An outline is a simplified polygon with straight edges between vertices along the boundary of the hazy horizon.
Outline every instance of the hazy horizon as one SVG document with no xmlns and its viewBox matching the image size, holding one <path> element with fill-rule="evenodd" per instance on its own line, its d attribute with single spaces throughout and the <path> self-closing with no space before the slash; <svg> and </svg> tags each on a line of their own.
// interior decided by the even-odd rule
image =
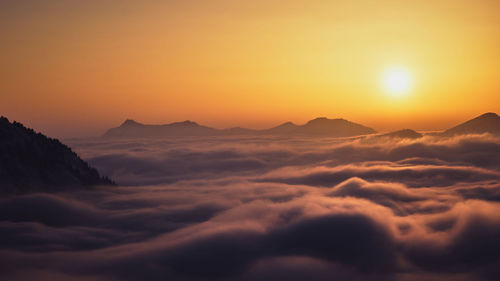
<svg viewBox="0 0 500 281">
<path fill-rule="evenodd" d="M 302 125 L 313 119 L 325 117 L 329 119 L 343 119 L 375 129 L 379 133 L 385 133 L 405 129 L 411 129 L 417 131 L 424 132 L 443 131 L 466 121 L 472 119 L 488 112 L 469 115 L 464 119 L 458 117 L 442 120 L 429 120 L 427 124 L 434 124 L 417 126 L 421 122 L 411 122 L 406 123 L 405 120 L 398 120 L 393 126 L 370 126 L 370 122 L 365 122 L 351 119 L 340 116 L 336 117 L 322 116 L 318 116 L 299 122 L 291 120 L 284 120 L 273 123 L 269 122 L 259 125 L 251 126 L 247 126 L 234 122 L 229 122 L 225 127 L 224 124 L 217 126 L 220 123 L 210 124 L 201 122 L 190 118 L 153 123 L 146 122 L 142 120 L 127 117 L 107 126 L 103 125 L 98 127 L 93 126 L 90 124 L 75 124 L 71 127 L 65 128 L 63 132 L 51 126 L 58 126 L 60 123 L 50 124 L 45 124 L 49 127 L 42 126 L 36 127 L 29 124 L 37 124 L 37 122 L 30 121 L 24 122 L 20 119 L 14 119 L 8 116 L 3 116 L 12 121 L 16 121 L 22 123 L 28 127 L 51 137 L 64 139 L 79 138 L 88 138 L 101 137 L 109 129 L 117 127 L 127 120 L 132 120 L 145 125 L 161 125 L 187 121 L 195 122 L 200 125 L 218 129 L 226 129 L 238 127 L 257 130 L 268 129 L 282 124 L 286 122 L 291 122 L 297 125 Z"/>
<path fill-rule="evenodd" d="M 4 44 L 0 44 L 0 76 L 1 114 L 55 137 L 83 137 L 94 136 L 130 117 L 145 123 L 167 123 L 189 119 L 213 127 L 242 126 L 252 128 L 264 128 L 287 121 L 302 123 L 316 117 L 343 118 L 384 131 L 396 130 L 403 126 L 418 130 L 439 130 L 486 112 L 500 112 L 500 51 L 500 20 L 497 15 L 500 3 L 493 1 L 455 1 L 441 0 L 430 3 L 419 1 L 314 1 L 292 0 L 284 4 L 278 1 L 213 1 L 209 4 L 203 1 L 86 1 L 7 1 L 0 2 L 0 31 Z M 395 68 L 403 69 L 407 85 L 403 95 L 388 92 L 386 72 Z"/>
</svg>

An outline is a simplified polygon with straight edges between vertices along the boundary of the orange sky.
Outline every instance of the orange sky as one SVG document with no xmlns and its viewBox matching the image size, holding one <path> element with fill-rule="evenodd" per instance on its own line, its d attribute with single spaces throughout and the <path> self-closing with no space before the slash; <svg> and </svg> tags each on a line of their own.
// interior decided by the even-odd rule
<svg viewBox="0 0 500 281">
<path fill-rule="evenodd" d="M 196 0 L 174 1 L 21 1 L 7 0 L 0 3 L 0 114 L 55 137 L 90 136 L 102 134 L 107 128 L 119 125 L 127 117 L 146 123 L 166 123 L 188 119 L 214 127 L 242 126 L 256 128 L 269 127 L 285 121 L 301 123 L 318 116 L 341 117 L 384 131 L 407 127 L 415 129 L 441 129 L 488 111 L 500 112 L 500 2 L 495 0 L 379 1 L 360 0 L 348 1 L 316 1 L 312 0 L 200 1 Z M 395 65 L 407 68 L 414 79 L 413 88 L 408 96 L 395 98 L 385 94 L 380 81 L 384 70 Z"/>
</svg>

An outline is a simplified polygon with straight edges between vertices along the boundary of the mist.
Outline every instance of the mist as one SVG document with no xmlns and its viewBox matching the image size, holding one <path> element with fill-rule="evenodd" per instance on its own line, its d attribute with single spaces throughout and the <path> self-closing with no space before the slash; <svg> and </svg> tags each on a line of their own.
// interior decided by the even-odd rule
<svg viewBox="0 0 500 281">
<path fill-rule="evenodd" d="M 0 198 L 1 270 L 0 277 L 4 280 L 166 280 L 274 280 L 278 279 L 297 280 L 495 280 L 499 273 L 500 245 L 497 238 L 500 233 L 500 139 L 487 134 L 445 138 L 428 136 L 418 139 L 336 138 L 225 137 L 117 140 L 74 140 L 67 143 L 101 173 L 116 180 L 119 186 L 109 186 L 77 191 L 52 193 L 34 193 Z"/>
</svg>

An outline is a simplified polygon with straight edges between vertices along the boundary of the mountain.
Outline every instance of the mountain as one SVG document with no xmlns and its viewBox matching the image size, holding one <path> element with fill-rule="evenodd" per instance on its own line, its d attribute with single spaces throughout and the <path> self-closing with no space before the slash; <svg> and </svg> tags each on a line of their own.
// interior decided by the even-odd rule
<svg viewBox="0 0 500 281">
<path fill-rule="evenodd" d="M 452 135 L 469 134 L 477 134 L 488 133 L 498 135 L 500 135 L 500 117 L 495 113 L 486 113 L 475 118 L 458 125 L 443 132 L 443 134 L 448 136 Z"/>
<path fill-rule="evenodd" d="M 340 137 L 347 137 L 363 135 L 372 134 L 377 132 L 371 128 L 355 123 L 342 119 L 329 119 L 324 117 L 320 117 L 309 121 L 304 125 L 298 126 L 297 130 L 291 132 L 295 134 L 306 135 L 323 136 Z"/>
<path fill-rule="evenodd" d="M 291 122 L 286 122 L 282 124 L 272 128 L 265 130 L 262 131 L 262 133 L 267 134 L 272 134 L 270 135 L 279 134 L 287 134 L 292 133 L 296 131 L 301 127 Z"/>
<path fill-rule="evenodd" d="M 320 117 L 309 121 L 303 125 L 297 125 L 291 122 L 287 122 L 273 128 L 262 131 L 264 133 L 280 135 L 316 136 L 345 137 L 356 136 L 376 133 L 376 131 L 368 127 L 342 119 L 329 119 L 325 117 Z"/>
<path fill-rule="evenodd" d="M 48 138 L 42 134 L 27 128 L 17 122 L 10 123 L 6 117 L 0 117 L 0 193 L 20 193 L 30 191 L 54 191 L 96 185 L 114 185 L 112 181 L 104 177 L 101 177 L 96 169 L 92 168 L 68 147 L 60 142 L 56 139 Z"/>
<path fill-rule="evenodd" d="M 128 138 L 143 137 L 158 137 L 181 136 L 204 136 L 217 135 L 221 133 L 219 130 L 200 125 L 195 122 L 187 120 L 182 122 L 178 122 L 162 125 L 147 125 L 139 123 L 133 120 L 128 119 L 117 128 L 109 129 L 104 135 L 104 137 L 124 137 Z"/>
<path fill-rule="evenodd" d="M 402 129 L 404 130 L 400 130 L 388 133 L 378 136 L 379 137 L 397 138 L 406 139 L 415 139 L 423 137 L 423 135 L 413 130 L 409 129 Z"/>
<path fill-rule="evenodd" d="M 127 120 L 118 127 L 110 129 L 105 133 L 103 137 L 116 138 L 144 138 L 188 136 L 217 136 L 240 135 L 278 135 L 317 136 L 340 137 L 346 137 L 363 135 L 377 133 L 373 129 L 342 119 L 330 119 L 323 117 L 312 120 L 303 125 L 298 125 L 288 122 L 272 128 L 263 130 L 255 130 L 237 127 L 226 129 L 217 129 L 203 126 L 191 121 L 178 122 L 164 125 L 150 125 L 142 124 L 132 120 Z"/>
</svg>

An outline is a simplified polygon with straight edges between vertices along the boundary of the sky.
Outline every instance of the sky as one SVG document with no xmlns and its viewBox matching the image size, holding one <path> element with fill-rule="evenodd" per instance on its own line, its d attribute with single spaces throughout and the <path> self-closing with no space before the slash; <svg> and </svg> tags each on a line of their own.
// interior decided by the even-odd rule
<svg viewBox="0 0 500 281">
<path fill-rule="evenodd" d="M 350 1 L 261 0 L 251 1 L 107 1 L 22 1 L 0 0 L 0 114 L 55 137 L 75 137 L 96 136 L 130 118 L 145 123 L 166 123 L 190 119 L 205 125 L 222 128 L 236 126 L 264 129 L 289 120 L 299 124 L 319 116 L 343 118 L 385 131 L 407 128 L 419 130 L 435 130 L 444 129 L 486 112 L 500 113 L 500 2 L 491 0 L 383 1 L 354 0 Z M 412 82 L 406 94 L 398 97 L 388 95 L 382 81 L 385 71 L 395 67 L 404 68 Z"/>
</svg>

